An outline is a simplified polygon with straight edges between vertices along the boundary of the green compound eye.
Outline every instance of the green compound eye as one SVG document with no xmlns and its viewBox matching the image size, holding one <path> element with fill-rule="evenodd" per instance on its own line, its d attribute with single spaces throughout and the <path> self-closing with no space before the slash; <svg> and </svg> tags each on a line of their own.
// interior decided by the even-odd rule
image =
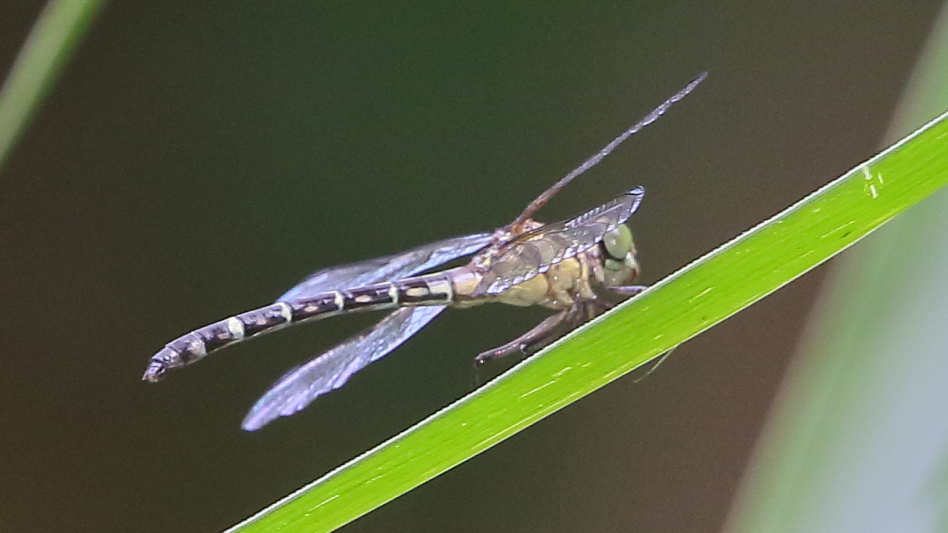
<svg viewBox="0 0 948 533">
<path fill-rule="evenodd" d="M 603 243 L 610 256 L 621 261 L 634 247 L 631 232 L 625 224 L 621 224 L 613 230 L 605 234 L 603 238 Z"/>
</svg>

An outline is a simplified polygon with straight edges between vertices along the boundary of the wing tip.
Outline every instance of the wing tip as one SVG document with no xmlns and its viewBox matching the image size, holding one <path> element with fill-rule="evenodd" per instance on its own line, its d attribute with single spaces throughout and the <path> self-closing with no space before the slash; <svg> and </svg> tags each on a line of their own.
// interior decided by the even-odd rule
<svg viewBox="0 0 948 533">
<path fill-rule="evenodd" d="M 253 432 L 262 428 L 277 418 L 279 417 L 271 411 L 263 411 L 254 406 L 241 423 L 241 427 L 244 431 Z"/>
</svg>

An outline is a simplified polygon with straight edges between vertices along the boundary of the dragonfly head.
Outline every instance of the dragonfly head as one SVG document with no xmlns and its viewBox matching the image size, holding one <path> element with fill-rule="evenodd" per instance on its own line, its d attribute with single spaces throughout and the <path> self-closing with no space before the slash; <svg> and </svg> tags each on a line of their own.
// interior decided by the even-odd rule
<svg viewBox="0 0 948 533">
<path fill-rule="evenodd" d="M 602 243 L 604 275 L 605 275 L 604 284 L 608 286 L 628 285 L 640 272 L 640 267 L 636 258 L 636 251 L 631 232 L 627 225 L 621 223 L 613 230 L 605 234 Z"/>
</svg>

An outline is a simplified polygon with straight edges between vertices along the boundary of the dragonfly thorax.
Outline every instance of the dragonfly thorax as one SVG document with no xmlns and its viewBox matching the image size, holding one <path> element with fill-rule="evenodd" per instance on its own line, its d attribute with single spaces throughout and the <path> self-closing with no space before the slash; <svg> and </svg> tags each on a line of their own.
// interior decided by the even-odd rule
<svg viewBox="0 0 948 533">
<path fill-rule="evenodd" d="M 493 261 L 504 248 L 508 244 L 519 236 L 544 226 L 543 223 L 530 219 L 528 219 L 519 224 L 504 226 L 494 231 L 492 235 L 492 244 L 477 254 L 472 259 L 471 264 L 481 271 L 486 271 L 491 265 Z"/>
<path fill-rule="evenodd" d="M 549 267 L 546 272 L 511 286 L 495 296 L 493 300 L 504 304 L 519 306 L 528 306 L 537 305 L 553 309 L 564 309 L 571 306 L 575 298 L 589 298 L 593 296 L 590 279 L 589 259 L 585 253 L 565 260 Z"/>
</svg>

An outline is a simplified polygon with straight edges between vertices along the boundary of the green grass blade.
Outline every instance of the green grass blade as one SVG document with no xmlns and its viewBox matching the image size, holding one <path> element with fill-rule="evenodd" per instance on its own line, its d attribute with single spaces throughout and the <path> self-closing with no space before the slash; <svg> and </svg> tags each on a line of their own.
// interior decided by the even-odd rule
<svg viewBox="0 0 948 533">
<path fill-rule="evenodd" d="M 948 182 L 948 112 L 890 148 L 776 216 L 707 255 L 615 310 L 481 389 L 229 530 L 234 532 L 275 531 L 325 532 L 334 530 L 496 444 L 541 419 L 614 380 L 743 309 L 835 255 Z"/>
<path fill-rule="evenodd" d="M 91 21 L 94 15 L 103 4 L 102 0 L 49 0 L 33 27 L 0 91 L 0 168 L 28 123 L 33 113 L 45 95 Z"/>
<path fill-rule="evenodd" d="M 735 533 L 777 533 L 823 531 L 948 531 L 948 479 L 945 468 L 948 463 L 948 419 L 945 415 L 948 362 L 945 333 L 948 299 L 948 190 L 941 191 L 849 252 L 834 268 L 818 301 L 800 351 L 785 379 L 724 531 Z M 948 9 L 946 5 L 901 99 L 892 128 L 900 135 L 948 103 Z"/>
</svg>

